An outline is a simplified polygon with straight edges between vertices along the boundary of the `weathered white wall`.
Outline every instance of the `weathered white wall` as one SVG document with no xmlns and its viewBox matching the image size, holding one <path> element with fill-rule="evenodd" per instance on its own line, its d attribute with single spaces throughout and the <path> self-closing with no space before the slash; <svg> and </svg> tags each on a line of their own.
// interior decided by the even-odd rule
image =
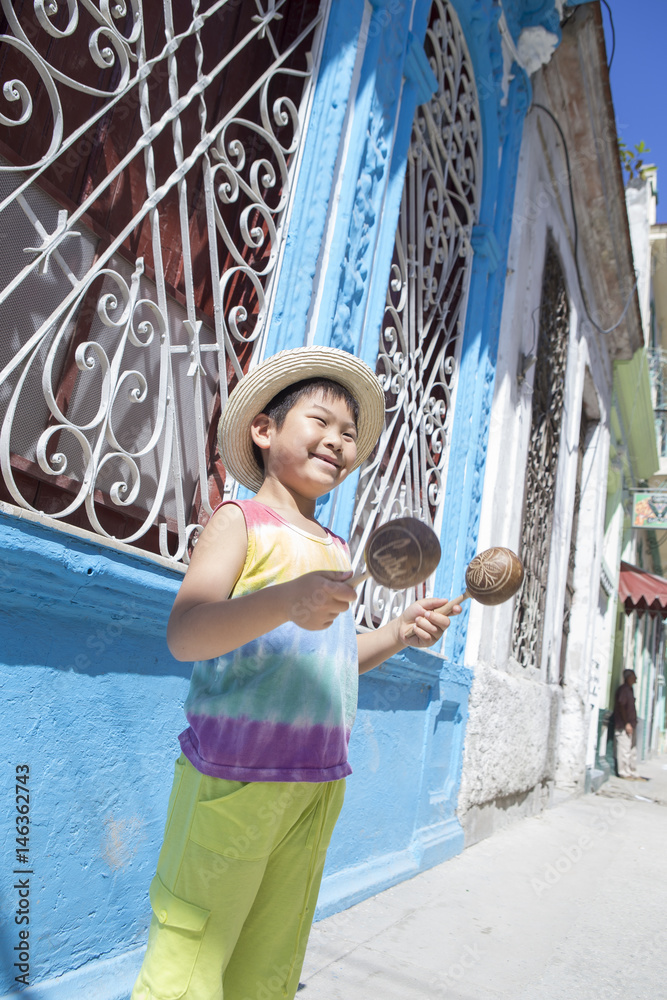
<svg viewBox="0 0 667 1000">
<path fill-rule="evenodd" d="M 630 548 L 623 552 L 624 536 L 623 480 L 625 459 L 619 439 L 613 439 L 610 445 L 610 459 L 607 482 L 608 521 L 602 543 L 603 573 L 611 584 L 611 593 L 607 596 L 602 593 L 595 624 L 594 658 L 598 666 L 597 696 L 595 702 L 597 709 L 591 712 L 591 718 L 587 754 L 587 766 L 592 767 L 595 762 L 598 735 L 597 718 L 598 710 L 609 707 L 613 701 L 613 692 L 611 688 L 618 599 L 617 585 L 618 569 L 622 557 L 633 562 L 635 542 L 629 533 Z M 604 756 L 606 745 L 603 733 L 600 754 Z"/>
<path fill-rule="evenodd" d="M 490 834 L 509 820 L 540 811 L 549 801 L 554 771 L 554 741 L 550 736 L 554 731 L 559 711 L 560 693 L 557 688 L 543 684 L 539 677 L 531 677 L 514 661 L 509 659 L 501 665 L 477 663 L 470 701 L 461 788 L 459 798 L 459 815 L 464 831 L 467 846 Z"/>
<path fill-rule="evenodd" d="M 638 283 L 638 293 L 644 330 L 645 343 L 649 344 L 650 334 L 651 312 L 650 304 L 651 298 L 651 273 L 650 228 L 656 221 L 656 201 L 651 178 L 645 180 L 637 179 L 630 182 L 625 193 L 634 262 Z"/>
<path fill-rule="evenodd" d="M 600 567 L 602 551 L 604 510 L 606 499 L 606 478 L 608 455 L 608 432 L 598 421 L 584 456 L 581 481 L 582 486 L 577 533 L 574 578 L 574 594 L 572 603 L 560 722 L 556 782 L 559 787 L 568 791 L 581 791 L 584 786 L 589 735 L 592 722 L 597 726 L 597 707 L 599 695 L 598 662 L 595 657 L 595 634 L 600 602 Z"/>
<path fill-rule="evenodd" d="M 521 380 L 522 356 L 534 355 L 547 236 L 551 231 L 561 258 L 571 310 L 570 335 L 561 444 L 557 477 L 541 664 L 523 669 L 511 655 L 512 602 L 492 609 L 476 604 L 471 608 L 465 663 L 474 669 L 458 812 L 469 844 L 513 817 L 542 809 L 555 786 L 566 792 L 583 790 L 592 714 L 597 715 L 598 672 L 594 664 L 608 459 L 612 369 L 606 342 L 585 319 L 570 242 L 572 225 L 567 176 L 557 134 L 548 119 L 534 111 L 526 120 L 516 195 L 483 496 L 479 549 L 498 544 L 519 550 L 531 413 L 533 366 Z M 564 686 L 558 684 L 564 605 L 577 469 L 577 454 L 582 407 L 598 422 L 586 446 L 581 482 L 582 493 L 577 540 L 573 599 Z M 581 268 L 586 282 L 586 263 Z"/>
</svg>

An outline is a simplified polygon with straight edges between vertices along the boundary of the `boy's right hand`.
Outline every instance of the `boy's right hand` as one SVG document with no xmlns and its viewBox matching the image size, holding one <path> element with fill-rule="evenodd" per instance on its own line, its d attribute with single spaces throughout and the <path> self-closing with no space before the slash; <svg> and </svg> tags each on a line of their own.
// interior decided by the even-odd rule
<svg viewBox="0 0 667 1000">
<path fill-rule="evenodd" d="M 352 578 L 352 571 L 322 571 L 307 573 L 286 584 L 291 590 L 291 606 L 289 610 L 289 619 L 299 626 L 308 630 L 321 630 L 330 626 L 338 615 L 348 609 L 350 604 L 357 598 L 357 592 L 345 582 Z"/>
</svg>

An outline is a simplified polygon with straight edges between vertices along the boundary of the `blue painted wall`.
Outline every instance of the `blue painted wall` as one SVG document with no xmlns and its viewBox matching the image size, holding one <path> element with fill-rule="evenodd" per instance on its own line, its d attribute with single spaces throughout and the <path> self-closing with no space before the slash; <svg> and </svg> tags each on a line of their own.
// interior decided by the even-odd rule
<svg viewBox="0 0 667 1000">
<path fill-rule="evenodd" d="M 30 766 L 30 825 L 29 856 L 30 884 L 31 983 L 51 978 L 95 960 L 98 956 L 124 952 L 142 943 L 147 925 L 146 893 L 155 862 L 171 778 L 169 762 L 176 757 L 189 667 L 172 659 L 165 642 L 165 625 L 181 576 L 139 556 L 133 557 L 22 519 L 0 516 L 0 575 L 3 596 L 0 618 L 2 713 L 2 765 L 0 775 L 5 820 L 2 828 L 0 995 L 8 992 L 13 981 L 13 950 L 20 927 L 13 922 L 18 899 L 9 862 L 16 860 L 13 810 L 16 765 Z"/>
<path fill-rule="evenodd" d="M 0 516 L 0 672 L 3 740 L 1 784 L 5 803 L 12 803 L 15 765 L 29 763 L 31 774 L 31 946 L 32 1000 L 70 1000 L 78 996 L 107 1000 L 126 998 L 144 946 L 150 913 L 147 894 L 158 854 L 190 667 L 176 662 L 165 647 L 165 625 L 181 574 L 144 559 L 17 518 Z M 430 2 L 417 0 L 412 20 L 407 2 L 375 0 L 365 22 L 363 0 L 334 0 L 275 307 L 268 353 L 304 342 L 322 241 L 329 221 L 330 242 L 315 341 L 345 346 L 374 363 L 413 115 L 428 86 L 428 71 L 414 55 L 423 38 Z M 471 673 L 462 666 L 467 616 L 462 616 L 440 652 L 410 651 L 361 678 L 358 720 L 353 735 L 347 801 L 330 850 L 318 914 L 327 914 L 460 851 L 464 842 L 455 816 Z M 439 591 L 449 593 L 461 582 L 465 565 L 475 550 L 516 164 L 530 87 L 516 66 L 507 104 L 502 103 L 502 61 L 496 24 L 499 8 L 489 0 L 455 0 L 477 76 L 484 133 L 483 194 L 465 335 L 445 509 Z M 16 889 L 7 865 L 0 874 L 1 997 L 12 995 Z M 514 37 L 528 24 L 553 25 L 553 0 L 504 0 Z M 334 527 L 345 534 L 350 526 L 354 482 L 337 497 Z M 337 170 L 344 172 L 340 203 L 330 205 L 331 186 Z M 14 856 L 13 830 L 3 824 L 3 860 Z M 359 83 L 352 108 L 346 103 L 358 55 Z M 339 160 L 341 133 L 351 121 L 346 158 Z M 357 49 L 362 26 L 365 50 Z"/>
</svg>

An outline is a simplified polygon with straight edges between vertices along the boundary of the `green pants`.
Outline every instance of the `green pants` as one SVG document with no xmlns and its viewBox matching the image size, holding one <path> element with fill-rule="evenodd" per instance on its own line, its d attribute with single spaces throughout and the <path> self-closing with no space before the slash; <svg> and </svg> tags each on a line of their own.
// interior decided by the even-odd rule
<svg viewBox="0 0 667 1000">
<path fill-rule="evenodd" d="M 130 1000 L 282 1000 L 295 997 L 317 899 L 328 844 L 343 802 L 345 780 L 318 783 L 276 782 L 241 782 L 217 779 L 199 773 L 182 754 L 176 763 L 163 844 L 149 895 L 153 912 L 146 955 Z"/>
</svg>

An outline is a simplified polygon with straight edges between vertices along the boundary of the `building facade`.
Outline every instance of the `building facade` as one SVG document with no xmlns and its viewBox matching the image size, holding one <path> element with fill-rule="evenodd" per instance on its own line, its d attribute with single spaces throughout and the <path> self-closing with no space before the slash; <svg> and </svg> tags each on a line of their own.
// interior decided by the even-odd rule
<svg viewBox="0 0 667 1000">
<path fill-rule="evenodd" d="M 522 550 L 530 569 L 520 601 L 495 611 L 466 607 L 439 649 L 408 651 L 362 677 L 346 804 L 329 853 L 318 913 L 330 913 L 449 857 L 493 828 L 501 810 L 539 808 L 553 787 L 582 788 L 592 692 L 590 601 L 597 593 L 614 359 L 632 356 L 638 342 L 636 301 L 618 330 L 600 336 L 583 316 L 588 308 L 603 329 L 620 313 L 632 288 L 618 288 L 618 273 L 631 274 L 625 204 L 604 211 L 604 186 L 615 192 L 617 162 L 598 4 L 565 15 L 557 0 L 222 0 L 178 6 L 152 3 L 5 12 L 0 58 L 9 110 L 0 120 L 0 170 L 4 218 L 0 419 L 3 721 L 7 735 L 3 782 L 28 766 L 34 814 L 24 858 L 31 860 L 31 979 L 47 1000 L 93 994 L 103 1000 L 125 997 L 140 961 L 150 914 L 147 893 L 159 849 L 190 668 L 171 659 L 164 640 L 166 620 L 196 536 L 220 499 L 238 494 L 215 453 L 215 427 L 227 394 L 250 365 L 284 348 L 325 343 L 354 352 L 378 370 L 387 396 L 387 422 L 376 455 L 319 508 L 319 518 L 350 540 L 356 567 L 368 533 L 379 520 L 410 512 L 433 524 L 444 555 L 427 593 L 459 594 L 466 566 L 479 547 L 506 543 Z M 573 220 L 559 135 L 547 113 L 563 99 L 584 116 L 562 122 L 568 147 L 590 168 L 573 177 L 581 247 L 572 246 Z M 375 627 L 410 598 L 365 585 L 356 612 L 359 629 Z M 549 426 L 546 484 L 536 474 L 544 426 Z M 560 389 L 541 412 L 532 403 L 550 378 Z M 0 992 L 12 996 L 16 978 L 8 961 Z M 1 948 L 11 955 L 13 925 L 4 923 Z"/>
<path fill-rule="evenodd" d="M 630 362 L 620 362 L 615 365 L 612 440 L 609 475 L 604 556 L 610 577 L 619 580 L 614 599 L 609 601 L 604 628 L 606 651 L 601 679 L 601 710 L 597 759 L 602 767 L 614 768 L 609 720 L 613 711 L 615 692 L 623 680 L 623 669 L 633 669 L 638 677 L 635 692 L 638 716 L 637 747 L 640 760 L 664 746 L 665 718 L 665 681 L 664 622 L 667 599 L 667 583 L 664 579 L 665 531 L 652 525 L 660 521 L 664 473 L 662 335 L 661 302 L 664 295 L 664 276 L 661 269 L 661 227 L 656 225 L 657 171 L 650 167 L 642 176 L 631 180 L 626 189 L 626 195 L 643 325 L 644 346 Z M 648 497 L 648 516 L 642 514 L 642 497 Z"/>
<path fill-rule="evenodd" d="M 478 544 L 482 548 L 498 539 L 520 553 L 527 569 L 523 587 L 513 605 L 471 609 L 465 662 L 474 666 L 459 808 L 467 843 L 472 843 L 515 817 L 534 813 L 560 797 L 580 792 L 601 778 L 595 756 L 599 705 L 609 654 L 597 624 L 617 586 L 618 570 L 610 581 L 603 562 L 609 452 L 614 420 L 615 366 L 629 363 L 643 350 L 643 334 L 599 6 L 585 3 L 568 12 L 561 43 L 549 62 L 532 76 L 533 100 L 524 128 L 514 210 Z"/>
</svg>

